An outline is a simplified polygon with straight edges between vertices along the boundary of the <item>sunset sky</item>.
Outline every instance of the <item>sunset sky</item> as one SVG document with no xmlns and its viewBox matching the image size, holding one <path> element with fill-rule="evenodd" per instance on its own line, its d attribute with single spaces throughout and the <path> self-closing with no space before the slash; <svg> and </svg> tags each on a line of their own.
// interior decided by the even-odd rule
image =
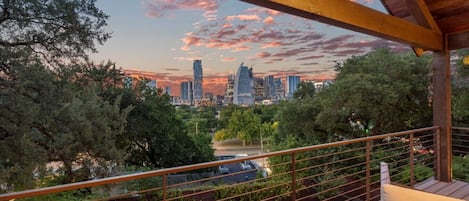
<svg viewBox="0 0 469 201">
<path fill-rule="evenodd" d="M 367 52 L 374 47 L 385 46 L 398 50 L 408 50 L 408 47 L 373 37 L 353 32 L 256 6 L 235 0 L 98 0 L 97 6 L 109 15 L 107 31 L 112 32 L 112 38 L 103 45 L 98 47 L 98 53 L 91 56 L 95 61 L 115 61 L 116 65 L 133 74 L 144 75 L 157 80 L 159 87 L 171 86 L 173 95 L 179 96 L 179 82 L 192 79 L 192 59 L 202 59 L 204 74 L 204 92 L 223 93 L 227 75 L 236 72 L 241 62 L 253 68 L 256 77 L 271 74 L 276 76 L 299 75 L 304 79 L 312 79 L 316 80 L 333 79 L 335 74 L 333 70 L 334 61 L 343 61 L 353 55 L 359 55 Z M 361 4 L 385 12 L 379 0 L 357 0 Z"/>
</svg>

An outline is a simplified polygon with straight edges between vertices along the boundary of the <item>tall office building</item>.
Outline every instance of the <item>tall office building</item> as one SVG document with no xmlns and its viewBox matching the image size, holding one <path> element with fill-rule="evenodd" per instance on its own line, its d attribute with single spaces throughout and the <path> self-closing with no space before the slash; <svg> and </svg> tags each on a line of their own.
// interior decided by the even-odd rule
<svg viewBox="0 0 469 201">
<path fill-rule="evenodd" d="M 276 100 L 280 100 L 284 98 L 285 96 L 285 92 L 283 83 L 281 79 L 282 78 L 274 78 L 275 97 Z"/>
<path fill-rule="evenodd" d="M 224 99 L 224 103 L 227 104 L 231 104 L 233 103 L 234 87 L 235 80 L 235 76 L 234 74 L 230 74 L 228 77 L 227 82 L 225 93 Z"/>
<path fill-rule="evenodd" d="M 293 97 L 293 93 L 296 91 L 298 86 L 300 82 L 300 76 L 287 76 L 286 79 L 286 83 L 285 92 L 287 97 L 289 98 Z"/>
<path fill-rule="evenodd" d="M 198 101 L 203 99 L 203 91 L 202 86 L 203 80 L 203 76 L 202 61 L 200 60 L 194 60 L 193 65 L 193 71 L 194 75 L 193 84 L 193 99 Z"/>
<path fill-rule="evenodd" d="M 258 77 L 254 78 L 254 99 L 256 102 L 264 100 L 265 97 L 264 92 L 264 79 L 262 78 L 256 78 Z"/>
<path fill-rule="evenodd" d="M 242 62 L 236 74 L 234 86 L 233 103 L 237 105 L 253 105 L 254 103 L 253 92 L 253 78 L 252 69 L 250 69 L 246 66 L 245 65 L 244 67 Z"/>
<path fill-rule="evenodd" d="M 187 103 L 191 103 L 192 101 L 192 81 L 187 81 L 185 82 L 181 82 L 180 86 L 181 100 L 183 102 Z"/>
<path fill-rule="evenodd" d="M 275 96 L 274 75 L 269 75 L 264 77 L 264 94 L 265 98 L 270 99 Z"/>
</svg>

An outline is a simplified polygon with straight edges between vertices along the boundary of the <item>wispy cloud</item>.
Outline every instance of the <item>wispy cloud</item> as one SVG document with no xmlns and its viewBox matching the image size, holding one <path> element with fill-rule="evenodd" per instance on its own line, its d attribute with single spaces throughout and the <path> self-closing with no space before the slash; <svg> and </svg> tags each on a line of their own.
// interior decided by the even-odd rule
<svg viewBox="0 0 469 201">
<path fill-rule="evenodd" d="M 226 62 L 231 62 L 236 60 L 236 58 L 230 57 L 224 57 L 220 60 Z"/>
<path fill-rule="evenodd" d="M 159 17 L 163 17 L 167 15 L 172 11 L 177 10 L 200 10 L 204 11 L 207 18 L 213 18 L 213 16 L 216 12 L 219 6 L 219 2 L 216 0 L 145 0 L 143 4 L 146 11 L 147 16 L 159 18 Z"/>
<path fill-rule="evenodd" d="M 164 70 L 171 71 L 179 71 L 182 69 L 174 68 L 164 68 Z"/>
</svg>

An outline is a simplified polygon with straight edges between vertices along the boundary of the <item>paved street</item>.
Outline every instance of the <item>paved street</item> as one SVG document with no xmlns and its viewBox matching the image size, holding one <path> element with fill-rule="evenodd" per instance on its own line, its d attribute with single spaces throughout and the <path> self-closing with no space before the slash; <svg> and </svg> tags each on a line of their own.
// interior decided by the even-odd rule
<svg viewBox="0 0 469 201">
<path fill-rule="evenodd" d="M 213 147 L 215 150 L 215 156 L 233 156 L 237 154 L 246 154 L 249 156 L 253 155 L 257 155 L 261 153 L 260 145 L 250 145 L 242 146 L 242 141 L 238 140 L 229 140 L 222 142 L 213 142 Z M 253 179 L 256 177 L 256 171 L 254 170 L 254 166 L 250 160 L 244 164 L 251 167 L 249 168 L 253 168 L 253 171 L 245 173 L 234 175 L 228 176 L 222 180 L 226 183 L 235 183 Z M 233 173 L 237 172 L 244 171 L 241 163 L 237 163 L 233 164 L 228 164 L 223 167 L 224 171 L 228 171 L 229 173 Z M 252 162 L 256 162 L 258 167 L 262 167 L 263 163 L 263 159 L 257 159 Z"/>
</svg>

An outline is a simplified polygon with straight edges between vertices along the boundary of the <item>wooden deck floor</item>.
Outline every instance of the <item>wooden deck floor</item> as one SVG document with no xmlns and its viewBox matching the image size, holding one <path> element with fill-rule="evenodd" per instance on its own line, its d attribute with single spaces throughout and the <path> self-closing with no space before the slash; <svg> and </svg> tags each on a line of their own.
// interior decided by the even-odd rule
<svg viewBox="0 0 469 201">
<path fill-rule="evenodd" d="M 438 181 L 433 178 L 431 178 L 426 180 L 415 185 L 414 188 L 417 189 L 437 194 L 460 199 L 469 200 L 469 183 L 453 180 L 454 181 L 450 183 L 442 182 Z"/>
</svg>

